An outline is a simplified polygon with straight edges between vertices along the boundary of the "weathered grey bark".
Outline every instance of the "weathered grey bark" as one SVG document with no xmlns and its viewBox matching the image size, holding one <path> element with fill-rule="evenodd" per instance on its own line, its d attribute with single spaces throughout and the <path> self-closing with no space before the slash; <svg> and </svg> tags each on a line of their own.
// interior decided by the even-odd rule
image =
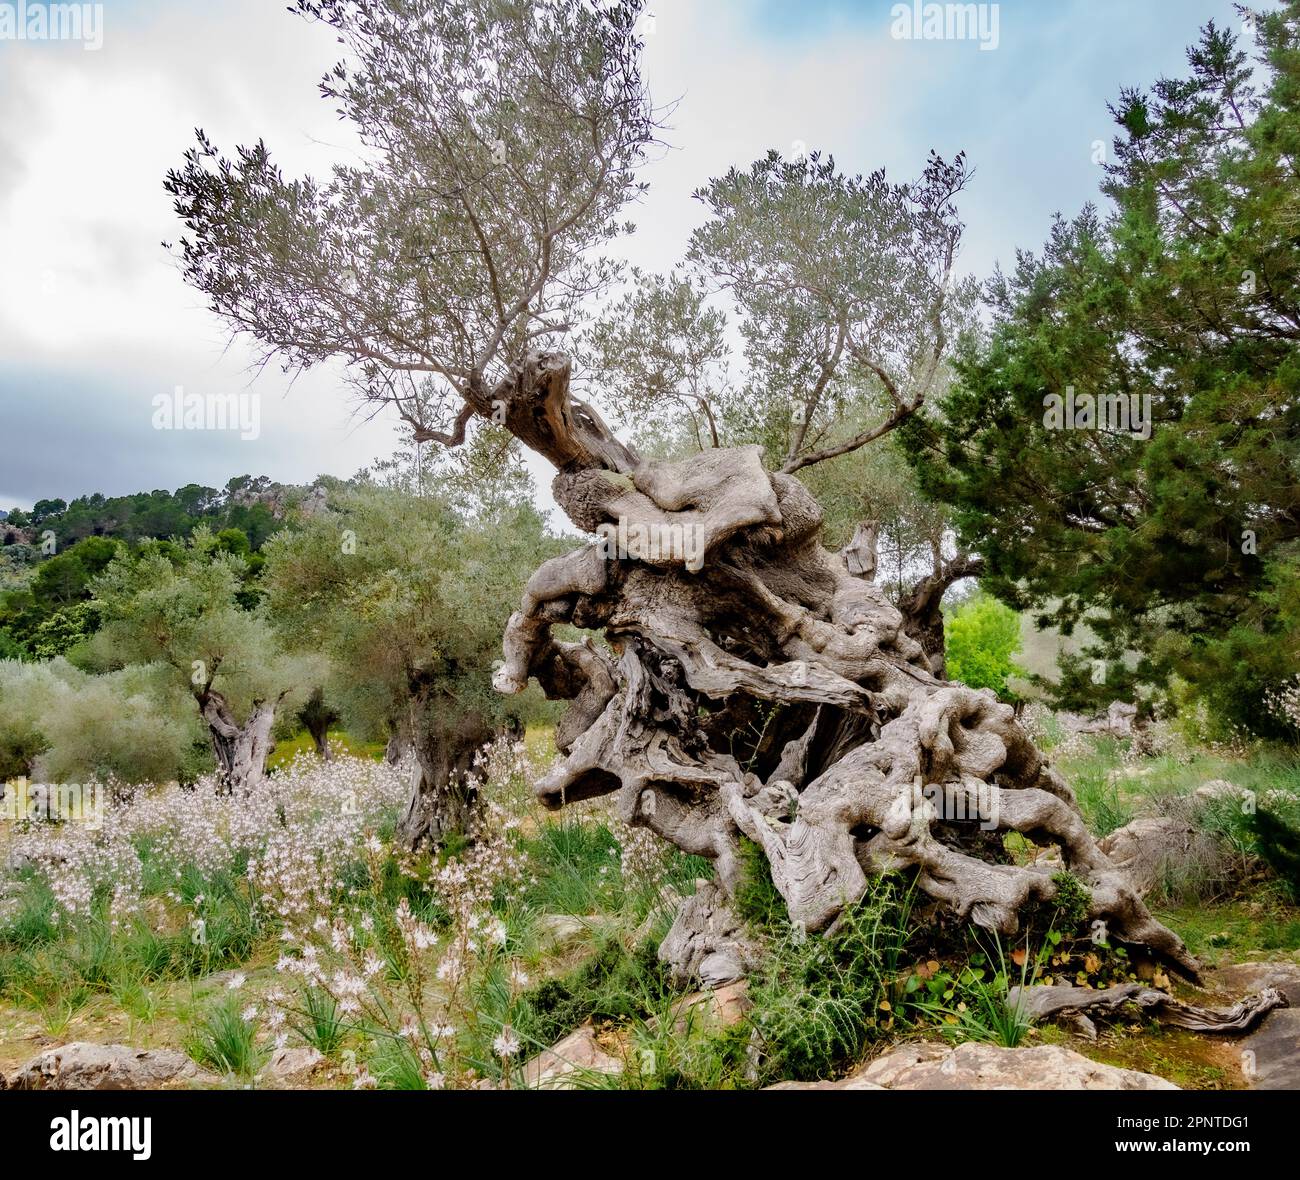
<svg viewBox="0 0 1300 1180">
<path fill-rule="evenodd" d="M 219 788 L 225 792 L 241 791 L 247 793 L 256 789 L 265 777 L 265 763 L 272 747 L 271 734 L 280 697 L 275 701 L 256 700 L 243 724 L 239 723 L 224 696 L 209 686 L 203 689 L 197 697 L 201 714 L 208 727 L 210 741 L 216 758 Z"/>
<path fill-rule="evenodd" d="M 412 700 L 407 736 L 415 758 L 411 794 L 396 829 L 397 840 L 407 848 L 440 847 L 450 836 L 469 832 L 479 801 L 479 776 L 474 763 L 476 754 L 494 735 L 490 726 L 479 711 L 463 709 L 450 699 L 417 694 Z"/>
<path fill-rule="evenodd" d="M 993 833 L 1021 832 L 1037 843 L 1059 845 L 1063 862 L 1090 890 L 1090 918 L 1106 922 L 1110 938 L 1149 949 L 1194 978 L 1197 965 L 1176 935 L 1153 919 L 1122 872 L 1108 860 L 1088 831 L 1070 789 L 994 695 L 939 680 L 901 614 L 872 583 L 850 573 L 844 557 L 820 546 L 821 508 L 796 477 L 764 470 L 758 447 L 712 450 L 683 462 L 643 459 L 612 437 L 595 412 L 568 396 L 569 361 L 559 354 L 534 354 L 492 392 L 512 433 L 555 463 L 554 497 L 580 529 L 656 536 L 661 543 L 626 553 L 607 543 L 589 545 L 540 566 L 505 631 L 497 691 L 518 692 L 534 677 L 549 696 L 574 701 L 556 736 L 563 758 L 536 788 L 547 807 L 610 794 L 622 820 L 651 828 L 684 850 L 715 859 L 719 888 L 729 894 L 739 880 L 741 835 L 761 845 L 792 919 L 811 932 L 825 930 L 882 872 L 909 872 L 922 892 L 979 926 L 1011 935 L 1026 905 L 1054 897 L 1058 887 L 1049 870 L 979 855 L 988 839 L 963 839 L 950 805 Z M 609 647 L 557 641 L 550 631 L 560 623 L 604 632 Z M 928 787 L 942 787 L 940 806 Z M 687 551 L 703 557 L 693 569 Z"/>
<path fill-rule="evenodd" d="M 983 572 L 984 564 L 982 558 L 960 553 L 949 562 L 939 561 L 935 572 L 920 579 L 898 604 L 903 618 L 904 630 L 921 645 L 933 674 L 941 679 L 946 679 L 946 647 L 944 621 L 941 609 L 944 594 L 956 582 L 967 577 L 977 577 Z"/>
<path fill-rule="evenodd" d="M 932 673 L 941 679 L 946 679 L 946 649 L 944 623 L 941 607 L 944 595 L 953 584 L 967 577 L 978 577 L 984 570 L 983 558 L 959 552 L 952 560 L 944 561 L 937 541 L 934 545 L 934 569 L 903 595 L 898 605 L 905 632 L 920 644 Z M 878 551 L 879 529 L 877 522 L 868 520 L 858 524 L 851 542 L 841 552 L 848 573 L 874 582 L 879 563 Z"/>
<path fill-rule="evenodd" d="M 405 756 L 409 748 L 407 742 L 397 732 L 390 734 L 386 744 L 384 758 L 386 763 L 390 765 L 397 765 Z"/>
<path fill-rule="evenodd" d="M 1267 987 L 1237 1002 L 1224 1010 L 1181 1002 L 1165 992 L 1136 983 L 1127 983 L 1100 990 L 1064 985 L 1017 987 L 1010 989 L 1007 1002 L 1033 1020 L 1057 1020 L 1069 1017 L 1090 1017 L 1095 1014 L 1115 1014 L 1131 1004 L 1162 1022 L 1193 1031 L 1226 1033 L 1247 1031 L 1266 1014 L 1276 1008 L 1289 1006 L 1286 998 L 1277 988 Z"/>
</svg>

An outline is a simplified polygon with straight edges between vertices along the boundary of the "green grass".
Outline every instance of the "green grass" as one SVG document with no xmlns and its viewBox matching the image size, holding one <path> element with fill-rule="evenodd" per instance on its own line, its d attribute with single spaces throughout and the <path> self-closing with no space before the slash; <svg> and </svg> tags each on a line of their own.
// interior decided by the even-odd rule
<svg viewBox="0 0 1300 1180">
<path fill-rule="evenodd" d="M 231 997 L 212 1007 L 195 1029 L 186 1046 L 187 1051 L 198 1064 L 225 1074 L 232 1074 L 242 1077 L 251 1077 L 260 1066 L 263 1055 L 256 1044 L 256 1026 L 241 1015 L 238 997 Z"/>
<path fill-rule="evenodd" d="M 538 834 L 525 842 L 526 852 L 544 870 L 536 874 L 537 883 L 529 885 L 524 898 L 526 904 L 542 913 L 582 915 L 619 910 L 625 902 L 618 843 L 605 824 L 569 820 L 545 824 Z"/>
<path fill-rule="evenodd" d="M 52 896 L 42 881 L 30 876 L 23 880 L 16 913 L 0 931 L 0 997 L 35 1009 L 80 1008 L 95 994 L 132 995 L 141 987 L 160 980 L 193 979 L 245 962 L 254 952 L 265 933 L 256 917 L 246 879 L 228 871 L 205 879 L 192 868 L 184 872 L 178 891 L 191 902 L 198 893 L 204 893 L 203 914 L 206 928 L 198 941 L 187 922 L 188 909 L 175 915 L 172 929 L 157 930 L 141 917 L 112 920 L 107 896 L 96 897 L 89 913 L 54 922 Z M 163 893 L 161 881 L 154 896 Z"/>
<path fill-rule="evenodd" d="M 792 928 L 773 942 L 769 960 L 751 981 L 749 992 L 755 1006 L 748 1017 L 762 1049 L 765 1076 L 804 1080 L 823 1077 L 858 1057 L 867 1042 L 893 1029 L 895 1021 L 890 995 L 899 976 L 910 933 L 911 896 L 886 879 L 875 883 L 861 902 L 844 911 L 834 932 L 821 938 L 804 936 Z"/>
<path fill-rule="evenodd" d="M 1112 739 L 1098 739 L 1091 751 L 1063 762 L 1062 768 L 1073 788 L 1089 828 L 1098 836 L 1105 836 L 1130 822 L 1137 812 L 1133 801 L 1123 793 L 1115 774 L 1121 763 L 1119 744 Z"/>
<path fill-rule="evenodd" d="M 303 1038 L 306 1043 L 328 1058 L 336 1055 L 341 1048 L 348 1031 L 335 999 L 318 987 L 306 987 L 300 993 L 301 1007 L 288 1022 Z"/>
<path fill-rule="evenodd" d="M 928 986 L 915 989 L 922 998 L 913 1005 L 916 1013 L 931 1020 L 946 1039 L 957 1041 L 975 1041 L 1011 1048 L 1019 1047 L 1029 1034 L 1032 1023 L 1021 997 L 1017 1003 L 1011 1003 L 1010 991 L 1013 986 L 1025 987 L 1034 979 L 1033 968 L 1044 956 L 1032 954 L 1026 943 L 1018 972 L 1009 967 L 1000 938 L 994 937 L 992 953 L 976 952 L 956 977 L 940 975 L 925 982 Z M 992 966 L 996 955 L 996 970 Z"/>
<path fill-rule="evenodd" d="M 315 755 L 315 744 L 309 733 L 303 730 L 290 739 L 277 741 L 265 764 L 269 772 L 278 770 L 288 765 L 299 755 Z M 353 738 L 342 730 L 333 730 L 328 732 L 328 740 L 333 747 L 355 757 L 379 761 L 385 756 L 386 742 L 364 742 Z"/>
<path fill-rule="evenodd" d="M 1212 963 L 1224 961 L 1243 961 L 1263 954 L 1267 957 L 1279 952 L 1300 952 L 1300 907 L 1285 904 L 1274 898 L 1261 901 L 1237 900 L 1209 906 L 1196 902 L 1153 911 L 1158 919 L 1179 933 L 1193 955 L 1206 958 Z"/>
</svg>

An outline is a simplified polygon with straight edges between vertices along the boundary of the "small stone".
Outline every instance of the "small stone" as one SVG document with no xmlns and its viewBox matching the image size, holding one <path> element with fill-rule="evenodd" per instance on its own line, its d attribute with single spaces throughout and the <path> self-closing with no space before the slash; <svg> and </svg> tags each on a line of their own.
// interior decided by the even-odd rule
<svg viewBox="0 0 1300 1180">
<path fill-rule="evenodd" d="M 156 1089 L 200 1083 L 214 1084 L 219 1080 L 213 1075 L 202 1071 L 190 1058 L 176 1051 L 164 1049 L 142 1050 L 119 1044 L 102 1045 L 88 1042 L 76 1042 L 46 1050 L 30 1061 L 9 1081 L 14 1089 L 39 1090 L 117 1090 Z"/>
<path fill-rule="evenodd" d="M 576 1075 L 592 1072 L 617 1075 L 623 1071 L 622 1062 L 606 1053 L 596 1041 L 594 1030 L 590 1025 L 583 1025 L 568 1036 L 528 1061 L 523 1068 L 524 1083 L 530 1088 L 549 1089 L 575 1089 Z"/>
<path fill-rule="evenodd" d="M 746 979 L 738 979 L 715 989 L 692 993 L 674 1005 L 674 1029 L 680 1035 L 692 1028 L 704 1027 L 711 1029 L 731 1027 L 741 1022 L 753 1005 L 747 994 L 748 985 Z"/>
<path fill-rule="evenodd" d="M 1169 868 L 1186 860 L 1198 837 L 1195 828 L 1181 820 L 1162 816 L 1143 816 L 1118 829 L 1099 841 L 1099 847 L 1114 864 L 1125 871 L 1139 896 L 1145 896 L 1160 883 Z"/>
<path fill-rule="evenodd" d="M 272 1076 L 283 1079 L 312 1070 L 323 1060 L 323 1055 L 311 1046 L 282 1047 L 275 1051 L 267 1067 Z"/>
<path fill-rule="evenodd" d="M 539 918 L 537 924 L 538 932 L 544 945 L 551 949 L 561 950 L 571 945 L 582 938 L 587 929 L 587 924 L 579 916 L 568 914 L 546 914 Z"/>
<path fill-rule="evenodd" d="M 1238 797 L 1245 794 L 1243 789 L 1226 780 L 1212 780 L 1197 788 L 1194 793 L 1194 798 L 1202 802 L 1213 802 L 1221 799 Z"/>
</svg>

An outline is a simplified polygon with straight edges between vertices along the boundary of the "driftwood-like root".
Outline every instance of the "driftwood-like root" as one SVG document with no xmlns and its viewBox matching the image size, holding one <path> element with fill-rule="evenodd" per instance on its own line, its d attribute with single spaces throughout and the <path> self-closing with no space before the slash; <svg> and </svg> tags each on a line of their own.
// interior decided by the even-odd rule
<svg viewBox="0 0 1300 1180">
<path fill-rule="evenodd" d="M 1197 1032 L 1236 1033 L 1248 1031 L 1272 1009 L 1289 1006 L 1286 998 L 1277 988 L 1267 987 L 1222 1010 L 1179 1001 L 1165 992 L 1136 983 L 1127 983 L 1100 990 L 1060 985 L 1010 988 L 1008 1004 L 1031 1020 L 1072 1021 L 1077 1018 L 1117 1014 L 1130 1003 L 1163 1023 Z"/>
</svg>

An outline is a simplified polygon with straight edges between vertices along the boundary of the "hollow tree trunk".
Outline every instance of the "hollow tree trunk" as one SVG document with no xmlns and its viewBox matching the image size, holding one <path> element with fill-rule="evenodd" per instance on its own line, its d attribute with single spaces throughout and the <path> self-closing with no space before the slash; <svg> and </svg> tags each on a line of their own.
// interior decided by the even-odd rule
<svg viewBox="0 0 1300 1180">
<path fill-rule="evenodd" d="M 479 711 L 458 709 L 451 699 L 419 697 L 412 702 L 409 737 L 415 757 L 411 794 L 397 827 L 397 840 L 412 851 L 420 846 L 439 847 L 450 837 L 468 832 L 479 802 L 478 775 L 474 763 L 475 755 L 495 735 Z"/>
<path fill-rule="evenodd" d="M 977 556 L 959 554 L 951 562 L 941 563 L 937 572 L 922 578 L 900 602 L 898 608 L 903 618 L 903 625 L 905 632 L 920 644 L 933 674 L 940 679 L 946 679 L 946 652 L 944 622 L 941 607 L 944 594 L 956 582 L 966 577 L 978 576 L 983 570 L 983 560 Z"/>
<path fill-rule="evenodd" d="M 642 459 L 613 437 L 593 409 L 569 397 L 569 362 L 560 354 L 532 354 L 507 380 L 475 397 L 487 406 L 504 406 L 505 427 L 557 466 L 552 492 L 576 526 L 603 539 L 546 562 L 533 575 L 503 638 L 504 660 L 492 681 L 499 692 L 519 692 L 534 677 L 549 696 L 573 701 L 556 731 L 561 760 L 536 786 L 549 808 L 608 794 L 624 822 L 647 826 L 683 850 L 715 860 L 718 896 L 679 912 L 678 922 L 707 921 L 705 941 L 679 929 L 660 951 L 694 947 L 711 965 L 744 959 L 743 948 L 727 945 L 726 901 L 741 879 L 741 836 L 761 846 L 792 920 L 811 933 L 829 928 L 879 874 L 905 873 L 921 892 L 967 921 L 1008 936 L 1018 929 L 1024 908 L 1056 897 L 1060 869 L 1012 863 L 1000 839 L 1012 832 L 1060 849 L 1061 864 L 1086 887 L 1088 919 L 1110 939 L 1150 951 L 1193 978 L 1198 967 L 1178 937 L 1151 916 L 1123 871 L 1108 859 L 1087 829 L 1070 788 L 994 694 L 944 682 L 883 592 L 819 544 L 821 508 L 795 476 L 764 470 L 758 446 L 710 450 L 683 462 Z M 609 648 L 555 639 L 551 628 L 563 623 L 604 632 Z M 609 543 L 612 531 L 637 546 Z"/>
<path fill-rule="evenodd" d="M 278 702 L 256 701 L 243 724 L 238 722 L 224 696 L 217 691 L 207 687 L 198 697 L 200 711 L 208 727 L 210 740 L 216 760 L 219 790 L 228 793 L 238 790 L 247 793 L 257 788 L 265 777 L 265 761 L 272 747 L 271 736 Z"/>
</svg>

